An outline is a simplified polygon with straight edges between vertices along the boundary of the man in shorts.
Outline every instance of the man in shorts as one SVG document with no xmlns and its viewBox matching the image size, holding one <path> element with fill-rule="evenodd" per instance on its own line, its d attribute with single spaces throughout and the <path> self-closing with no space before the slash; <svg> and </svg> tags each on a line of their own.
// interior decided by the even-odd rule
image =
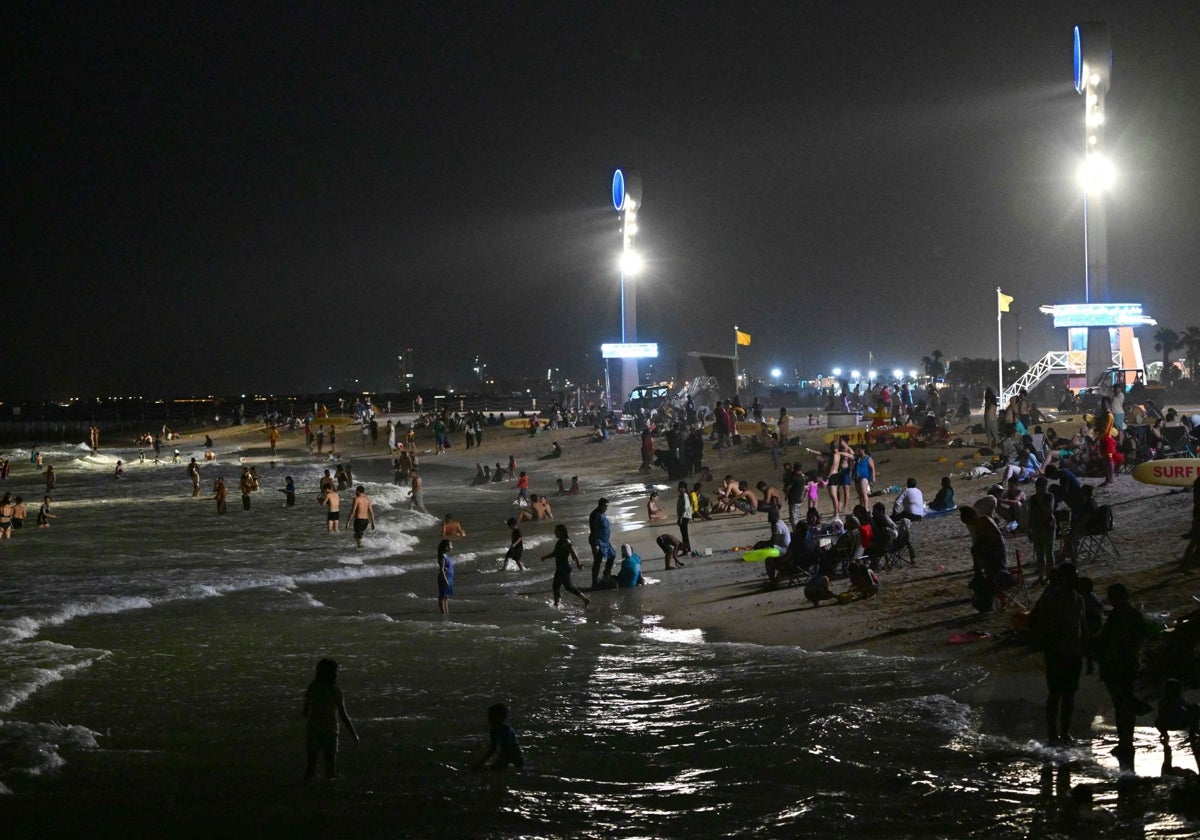
<svg viewBox="0 0 1200 840">
<path fill-rule="evenodd" d="M 327 531 L 331 532 L 335 532 L 339 530 L 340 514 L 339 510 L 340 502 L 339 497 L 335 489 L 330 488 L 325 494 L 322 503 L 327 512 L 326 523 L 327 521 Z"/>
<path fill-rule="evenodd" d="M 353 524 L 354 536 L 357 546 L 361 547 L 363 537 L 369 525 L 373 531 L 375 527 L 375 521 L 372 503 L 366 494 L 364 485 L 357 485 L 349 517 Z"/>
<path fill-rule="evenodd" d="M 683 567 L 685 564 L 678 559 L 684 552 L 684 547 L 682 542 L 672 534 L 664 533 L 657 537 L 656 542 L 659 547 L 664 553 L 665 569 L 669 570 L 673 568 L 672 563 L 677 567 Z"/>
</svg>

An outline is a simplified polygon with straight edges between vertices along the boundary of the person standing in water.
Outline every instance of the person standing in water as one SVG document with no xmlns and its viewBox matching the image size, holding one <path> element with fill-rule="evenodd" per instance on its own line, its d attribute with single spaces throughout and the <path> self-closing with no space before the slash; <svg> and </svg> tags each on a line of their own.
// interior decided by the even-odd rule
<svg viewBox="0 0 1200 840">
<path fill-rule="evenodd" d="M 326 779 L 334 779 L 337 774 L 336 765 L 339 735 L 339 720 L 344 724 L 358 746 L 360 738 L 346 710 L 343 693 L 336 683 L 338 666 L 335 660 L 323 659 L 317 665 L 315 678 L 305 691 L 302 714 L 306 719 L 307 762 L 303 780 L 308 781 L 314 777 L 318 760 L 323 754 Z"/>
<path fill-rule="evenodd" d="M 588 541 L 593 560 L 592 571 L 592 588 L 596 587 L 600 577 L 602 566 L 605 579 L 610 577 L 616 554 L 611 544 L 611 524 L 607 517 L 608 500 L 602 497 L 598 501 L 597 506 L 591 513 L 589 517 L 589 528 Z"/>
<path fill-rule="evenodd" d="M 542 557 L 543 560 L 553 558 L 556 567 L 553 583 L 554 606 L 558 606 L 560 602 L 561 590 L 565 589 L 581 599 L 586 609 L 590 603 L 590 599 L 574 586 L 571 580 L 571 561 L 573 560 L 577 569 L 582 570 L 582 565 L 569 539 L 568 530 L 564 524 L 558 524 L 555 528 L 556 543 L 553 550 Z"/>
<path fill-rule="evenodd" d="M 340 516 L 339 508 L 340 504 L 340 499 L 335 489 L 331 488 L 323 495 L 322 503 L 327 512 L 326 521 L 328 532 L 335 532 L 339 530 Z"/>
<path fill-rule="evenodd" d="M 50 493 L 54 490 L 56 482 L 56 477 L 54 469 L 52 465 L 47 465 L 45 472 L 46 493 Z"/>
<path fill-rule="evenodd" d="M 251 509 L 251 493 L 254 488 L 252 479 L 249 469 L 244 467 L 239 482 L 239 488 L 243 505 L 243 509 L 247 511 Z"/>
<path fill-rule="evenodd" d="M 373 530 L 375 529 L 375 518 L 372 503 L 366 494 L 364 485 L 357 485 L 349 517 L 353 525 L 353 531 L 356 545 L 361 547 L 363 538 L 368 526 Z"/>
<path fill-rule="evenodd" d="M 193 456 L 191 459 L 187 469 L 187 473 L 192 482 L 193 489 L 192 498 L 198 498 L 200 494 L 200 476 L 198 464 Z"/>
<path fill-rule="evenodd" d="M 423 504 L 423 482 L 418 472 L 414 469 L 410 470 L 411 488 L 408 495 L 411 497 L 411 509 L 424 513 L 428 513 Z"/>
<path fill-rule="evenodd" d="M 37 524 L 39 528 L 49 528 L 50 524 L 49 520 L 57 517 L 51 511 L 51 504 L 52 500 L 51 496 L 46 495 L 40 508 L 37 520 Z"/>
<path fill-rule="evenodd" d="M 526 570 L 522 562 L 523 550 L 523 536 L 518 526 L 518 520 L 514 517 L 510 517 L 506 522 L 510 530 L 510 545 L 503 559 L 502 564 L 501 571 L 506 571 L 508 560 L 512 559 L 515 563 L 518 570 L 522 571 Z"/>
<path fill-rule="evenodd" d="M 439 612 L 443 615 L 448 615 L 448 602 L 454 591 L 453 587 L 454 573 L 453 560 L 449 553 L 453 548 L 451 540 L 443 539 L 439 544 L 437 551 L 438 573 L 438 596 Z"/>
<path fill-rule="evenodd" d="M 285 478 L 285 487 L 281 490 L 285 495 L 285 505 L 292 508 L 295 504 L 296 487 L 293 479 L 290 475 Z"/>
<path fill-rule="evenodd" d="M 227 499 L 228 491 L 223 478 L 219 476 L 214 483 L 214 498 L 216 502 L 217 511 L 218 515 L 225 515 L 227 508 Z"/>
<path fill-rule="evenodd" d="M 1047 736 L 1050 744 L 1073 744 L 1069 729 L 1073 718 L 1075 695 L 1077 691 L 1083 663 L 1083 646 L 1085 619 L 1085 603 L 1076 590 L 1077 573 L 1074 564 L 1064 563 L 1054 569 L 1050 576 L 1050 584 L 1036 603 L 1030 615 L 1029 626 L 1044 646 L 1045 674 L 1048 693 L 1045 709 Z"/>
</svg>

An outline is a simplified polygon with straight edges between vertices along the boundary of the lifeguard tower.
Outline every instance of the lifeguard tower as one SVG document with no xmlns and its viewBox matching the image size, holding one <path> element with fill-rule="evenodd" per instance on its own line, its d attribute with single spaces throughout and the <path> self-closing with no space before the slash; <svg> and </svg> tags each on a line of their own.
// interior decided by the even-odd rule
<svg viewBox="0 0 1200 840">
<path fill-rule="evenodd" d="M 1108 369 L 1138 370 L 1144 367 L 1140 345 L 1132 330 L 1138 326 L 1154 326 L 1156 321 L 1143 313 L 1141 303 L 1110 303 L 1107 260 L 1106 195 L 1115 180 L 1115 169 L 1105 154 L 1104 131 L 1106 123 L 1105 96 L 1111 84 L 1112 57 L 1110 37 L 1105 23 L 1095 22 L 1076 25 L 1074 32 L 1074 80 L 1076 91 L 1084 97 L 1085 154 L 1078 174 L 1084 195 L 1084 239 L 1085 267 L 1084 302 L 1041 306 L 1039 311 L 1054 317 L 1054 327 L 1067 329 L 1067 351 L 1051 351 L 1003 391 L 1001 405 L 1019 391 L 1030 390 L 1051 374 L 1068 374 L 1068 388 L 1082 388 L 1094 382 Z M 1126 373 L 1126 384 L 1131 384 L 1135 373 Z"/>
</svg>

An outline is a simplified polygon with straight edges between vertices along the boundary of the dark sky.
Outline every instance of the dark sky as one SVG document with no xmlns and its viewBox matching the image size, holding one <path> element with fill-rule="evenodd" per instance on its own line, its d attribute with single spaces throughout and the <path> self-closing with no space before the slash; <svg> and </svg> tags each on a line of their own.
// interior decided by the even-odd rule
<svg viewBox="0 0 1200 840">
<path fill-rule="evenodd" d="M 309 390 L 335 386 L 392 387 L 398 349 L 413 347 L 421 381 L 465 384 L 476 352 L 501 377 L 558 367 L 576 378 L 598 375 L 598 343 L 619 339 L 616 218 L 608 197 L 613 166 L 638 167 L 645 190 L 638 244 L 649 264 L 638 285 L 639 340 L 659 340 L 666 362 L 689 350 L 730 352 L 734 322 L 755 336 L 746 360 L 753 374 L 777 365 L 811 374 L 842 366 L 914 367 L 933 347 L 954 355 L 995 356 L 995 286 L 1017 297 L 1026 360 L 1063 345 L 1036 306 L 1083 298 L 1082 202 L 1073 176 L 1082 148 L 1082 103 L 1072 86 L 1072 26 L 1083 19 L 1108 22 L 1115 56 L 1107 143 L 1121 173 L 1109 210 L 1113 299 L 1141 299 L 1160 321 L 1177 328 L 1200 322 L 1195 266 L 1200 263 L 1200 3 L 700 2 L 673 3 L 99 4 L 8 3 L 0 14 L 4 45 L 4 373 L 0 397 Z"/>
</svg>

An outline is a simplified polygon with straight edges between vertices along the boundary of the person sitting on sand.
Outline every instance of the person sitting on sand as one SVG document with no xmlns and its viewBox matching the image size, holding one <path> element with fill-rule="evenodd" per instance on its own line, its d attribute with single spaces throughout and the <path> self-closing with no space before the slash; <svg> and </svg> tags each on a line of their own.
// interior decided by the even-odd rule
<svg viewBox="0 0 1200 840">
<path fill-rule="evenodd" d="M 545 455 L 539 456 L 539 460 L 543 460 L 560 458 L 562 456 L 563 452 L 561 445 L 555 440 L 552 444 L 551 451 Z"/>
<path fill-rule="evenodd" d="M 635 553 L 629 544 L 622 544 L 621 551 L 622 562 L 616 579 L 618 588 L 630 588 L 645 585 L 645 580 L 641 572 L 641 557 Z"/>
<path fill-rule="evenodd" d="M 859 593 L 863 599 L 871 597 L 878 593 L 880 589 L 880 583 L 878 577 L 874 571 L 866 566 L 855 562 L 850 562 L 847 567 L 850 586 L 850 591 Z"/>
<path fill-rule="evenodd" d="M 733 508 L 739 510 L 745 515 L 761 511 L 761 501 L 756 493 L 749 489 L 748 481 L 738 481 L 738 490 L 733 496 L 731 500 Z"/>
<path fill-rule="evenodd" d="M 1010 524 L 1010 530 L 1017 528 L 1028 530 L 1028 510 L 1026 497 L 1016 476 L 1012 476 L 1008 481 L 1004 492 L 997 501 L 997 514 Z"/>
<path fill-rule="evenodd" d="M 731 474 L 726 474 L 722 480 L 721 486 L 717 488 L 716 494 L 713 503 L 713 508 L 714 512 L 729 512 L 734 510 L 733 500 L 738 491 L 738 487 Z"/>
<path fill-rule="evenodd" d="M 447 538 L 466 537 L 467 535 L 460 522 L 454 519 L 452 514 L 447 513 L 444 518 L 442 526 L 442 537 Z"/>
<path fill-rule="evenodd" d="M 946 512 L 955 509 L 954 492 L 952 485 L 950 476 L 944 476 L 941 480 L 941 484 L 939 489 L 933 500 L 926 508 L 932 512 Z"/>
<path fill-rule="evenodd" d="M 763 498 L 758 504 L 758 512 L 766 512 L 771 508 L 778 510 L 783 510 L 783 506 L 785 502 L 784 496 L 780 490 L 772 486 L 768 486 L 765 482 L 759 481 L 756 485 L 756 489 L 763 494 Z"/>
<path fill-rule="evenodd" d="M 817 570 L 808 580 L 804 588 L 804 595 L 814 608 L 819 606 L 821 600 L 833 600 L 837 598 L 830 588 L 830 578 L 821 570 Z"/>
<path fill-rule="evenodd" d="M 988 488 L 987 493 L 975 502 L 971 506 L 977 514 L 992 519 L 996 514 L 999 500 L 1003 493 L 1003 488 L 997 485 Z"/>
<path fill-rule="evenodd" d="M 648 521 L 656 521 L 666 518 L 666 514 L 660 508 L 658 502 L 659 494 L 656 490 L 651 492 L 647 504 L 647 513 Z"/>
<path fill-rule="evenodd" d="M 925 514 L 925 507 L 923 495 L 917 485 L 916 478 L 910 477 L 906 481 L 906 487 L 897 497 L 894 502 L 892 515 L 893 519 L 905 519 L 916 522 L 921 520 Z"/>
<path fill-rule="evenodd" d="M 578 476 L 573 476 L 568 490 L 568 494 L 579 494 L 581 490 Z"/>
</svg>

